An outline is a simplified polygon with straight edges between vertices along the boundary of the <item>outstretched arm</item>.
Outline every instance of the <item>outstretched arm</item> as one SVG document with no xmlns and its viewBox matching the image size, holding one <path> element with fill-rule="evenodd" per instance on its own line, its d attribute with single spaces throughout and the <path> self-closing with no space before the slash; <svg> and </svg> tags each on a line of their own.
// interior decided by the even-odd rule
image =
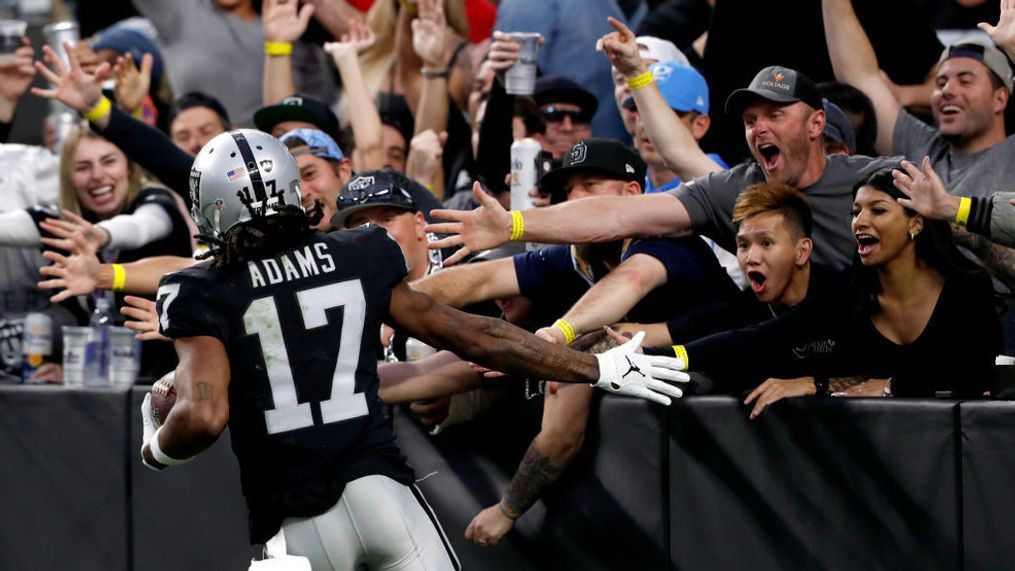
<svg viewBox="0 0 1015 571">
<path fill-rule="evenodd" d="M 664 404 L 670 404 L 670 397 L 682 397 L 682 391 L 664 381 L 686 382 L 689 377 L 676 371 L 684 370 L 684 364 L 676 359 L 661 360 L 634 353 L 640 347 L 641 335 L 624 345 L 595 356 L 576 352 L 562 346 L 544 341 L 502 320 L 470 315 L 435 302 L 427 295 L 415 291 L 403 282 L 393 289 L 389 311 L 390 318 L 411 335 L 433 346 L 452 349 L 462 357 L 493 369 L 515 375 L 557 379 L 562 382 L 589 383 L 608 391 L 643 398 Z"/>
<path fill-rule="evenodd" d="M 180 362 L 175 371 L 176 401 L 164 423 L 154 434 L 151 441 L 144 443 L 141 453 L 144 460 L 148 465 L 160 469 L 171 464 L 160 460 L 159 454 L 153 454 L 153 440 L 162 453 L 161 458 L 182 462 L 188 460 L 213 444 L 228 422 L 229 416 L 228 389 L 230 378 L 229 364 L 225 348 L 218 338 L 204 336 L 177 339 L 175 343 Z"/>
<path fill-rule="evenodd" d="M 887 84 L 882 80 L 874 50 L 853 9 L 851 0 L 822 0 L 822 11 L 826 41 L 836 79 L 859 89 L 870 98 L 874 106 L 877 119 L 877 137 L 875 148 L 881 155 L 892 155 L 893 132 L 901 107 Z"/>
<path fill-rule="evenodd" d="M 429 225 L 426 231 L 451 235 L 431 244 L 431 248 L 463 247 L 446 261 L 449 266 L 471 253 L 497 247 L 511 240 L 513 229 L 517 235 L 513 239 L 547 243 L 575 243 L 606 242 L 633 236 L 684 236 L 692 233 L 690 216 L 679 199 L 669 193 L 621 197 L 594 197 L 571 201 L 550 207 L 524 211 L 521 215 L 523 228 L 515 228 L 517 217 L 506 211 L 496 199 L 486 194 L 477 182 L 472 190 L 480 206 L 471 211 L 435 210 L 431 213 L 434 218 L 452 221 Z"/>
<path fill-rule="evenodd" d="M 688 180 L 723 169 L 700 148 L 692 134 L 665 100 L 656 84 L 653 82 L 640 88 L 633 89 L 632 94 L 649 137 L 668 165 L 683 180 Z M 607 19 L 616 31 L 605 35 L 597 42 L 596 49 L 605 54 L 615 68 L 629 80 L 648 72 L 648 66 L 641 58 L 634 34 L 629 28 L 612 17 Z"/>
<path fill-rule="evenodd" d="M 474 303 L 518 295 L 520 291 L 513 258 L 504 258 L 496 260 L 479 262 L 446 269 L 410 283 L 410 288 L 428 295 L 438 302 L 453 307 L 461 307 Z"/>
<path fill-rule="evenodd" d="M 619 320 L 650 292 L 667 281 L 667 269 L 658 259 L 646 254 L 635 254 L 624 261 L 585 293 L 567 312 L 562 318 L 570 325 L 576 336 L 598 330 L 604 325 L 615 323 Z M 561 343 L 565 341 L 562 331 L 556 327 L 549 327 L 543 329 Z"/>
</svg>

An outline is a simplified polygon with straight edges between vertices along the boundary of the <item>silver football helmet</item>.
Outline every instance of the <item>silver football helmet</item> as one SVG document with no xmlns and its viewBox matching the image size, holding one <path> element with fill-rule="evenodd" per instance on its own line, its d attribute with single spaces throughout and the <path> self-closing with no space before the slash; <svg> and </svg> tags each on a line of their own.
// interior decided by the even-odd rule
<svg viewBox="0 0 1015 571">
<path fill-rule="evenodd" d="M 192 216 L 202 234 L 220 238 L 231 228 L 237 224 L 276 214 L 281 205 L 293 205 L 302 209 L 299 168 L 291 153 L 279 140 L 264 132 L 251 129 L 239 129 L 217 135 L 203 147 L 194 160 L 190 176 L 190 190 L 192 202 Z"/>
</svg>

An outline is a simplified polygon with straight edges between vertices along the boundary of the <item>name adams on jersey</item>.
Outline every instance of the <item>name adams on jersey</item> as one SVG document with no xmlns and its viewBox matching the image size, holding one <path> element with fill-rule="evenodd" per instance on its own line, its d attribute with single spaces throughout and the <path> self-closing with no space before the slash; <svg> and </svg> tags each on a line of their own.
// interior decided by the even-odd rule
<svg viewBox="0 0 1015 571">
<path fill-rule="evenodd" d="M 377 395 L 378 330 L 389 309 L 391 291 L 408 273 L 402 251 L 383 229 L 377 227 L 311 234 L 303 242 L 270 257 L 228 267 L 212 267 L 210 262 L 164 276 L 159 287 L 158 306 L 161 333 L 173 339 L 209 335 L 223 341 L 230 359 L 229 424 L 232 447 L 240 462 L 242 487 L 250 512 L 251 541 L 261 544 L 277 532 L 284 517 L 319 515 L 336 503 L 346 483 L 366 475 L 381 474 L 408 485 L 414 477 L 394 443 L 394 436 Z"/>
</svg>

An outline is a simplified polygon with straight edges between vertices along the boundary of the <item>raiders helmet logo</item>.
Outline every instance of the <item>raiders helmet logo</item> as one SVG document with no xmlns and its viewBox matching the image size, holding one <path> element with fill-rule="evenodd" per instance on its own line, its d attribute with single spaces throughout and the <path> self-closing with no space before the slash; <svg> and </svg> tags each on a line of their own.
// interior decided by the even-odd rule
<svg viewBox="0 0 1015 571">
<path fill-rule="evenodd" d="M 273 161 L 269 159 L 266 159 L 259 162 L 260 166 L 262 170 L 266 173 L 270 173 L 273 168 Z"/>
<path fill-rule="evenodd" d="M 354 191 L 361 190 L 370 186 L 375 183 L 375 177 L 371 176 L 362 176 L 358 177 L 349 183 L 349 190 Z"/>
<path fill-rule="evenodd" d="M 581 141 L 572 146 L 569 156 L 569 164 L 571 165 L 583 163 L 587 157 L 587 147 L 583 141 Z"/>
</svg>

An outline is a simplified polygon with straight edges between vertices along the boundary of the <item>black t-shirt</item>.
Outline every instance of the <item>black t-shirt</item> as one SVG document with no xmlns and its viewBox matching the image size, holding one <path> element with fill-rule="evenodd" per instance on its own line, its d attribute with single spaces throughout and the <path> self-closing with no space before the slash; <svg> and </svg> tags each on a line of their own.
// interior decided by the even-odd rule
<svg viewBox="0 0 1015 571">
<path fill-rule="evenodd" d="M 864 375 L 874 378 L 892 378 L 892 392 L 898 396 L 927 397 L 944 390 L 957 397 L 978 397 L 989 387 L 995 356 L 1001 348 L 1001 328 L 993 301 L 993 288 L 986 274 L 958 275 L 947 278 L 924 332 L 909 344 L 899 345 L 887 339 L 874 327 L 870 313 L 857 302 L 857 288 L 848 277 L 839 281 L 839 286 L 826 289 L 777 318 L 745 329 L 718 334 L 686 344 L 690 368 L 712 375 L 717 372 L 727 378 L 745 377 L 754 378 L 792 378 L 807 375 L 841 376 Z"/>
<path fill-rule="evenodd" d="M 733 299 L 716 302 L 698 308 L 666 323 L 673 344 L 685 344 L 696 339 L 722 331 L 741 328 L 768 320 L 780 314 L 768 304 L 761 302 L 751 290 L 747 289 L 740 292 Z M 801 302 L 816 295 L 842 277 L 840 272 L 833 272 L 820 265 L 811 263 L 807 292 Z M 668 349 L 661 354 L 669 354 Z"/>
<path fill-rule="evenodd" d="M 207 263 L 166 275 L 160 284 L 158 308 L 162 333 L 172 338 L 211 336 L 223 341 L 230 361 L 230 428 L 233 449 L 239 460 L 243 490 L 249 508 L 251 541 L 260 544 L 276 533 L 285 517 L 303 517 L 321 514 L 337 502 L 347 482 L 366 475 L 381 474 L 406 484 L 414 477 L 397 448 L 377 393 L 378 330 L 388 313 L 392 289 L 406 277 L 407 267 L 401 250 L 383 229 L 374 227 L 308 235 L 304 241 L 269 258 L 218 269 Z"/>
</svg>

